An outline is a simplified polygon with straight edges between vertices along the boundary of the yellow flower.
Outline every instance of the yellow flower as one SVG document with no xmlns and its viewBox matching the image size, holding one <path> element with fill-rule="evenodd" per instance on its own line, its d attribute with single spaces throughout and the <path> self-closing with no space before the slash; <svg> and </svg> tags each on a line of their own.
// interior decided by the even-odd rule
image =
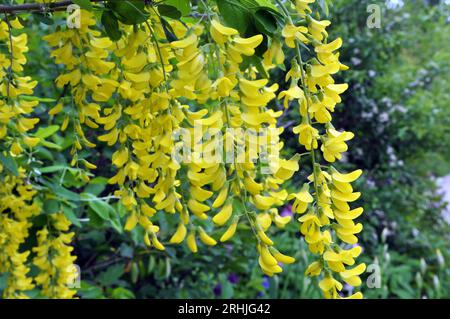
<svg viewBox="0 0 450 319">
<path fill-rule="evenodd" d="M 204 229 L 200 227 L 199 230 L 199 236 L 201 241 L 205 244 L 209 246 L 213 246 L 217 244 L 217 241 L 212 238 L 212 237 L 208 235 Z"/>
<path fill-rule="evenodd" d="M 312 11 L 310 7 L 309 8 L 309 4 L 311 4 L 315 2 L 315 0 L 295 0 L 295 4 L 297 12 L 298 13 L 300 17 L 304 17 L 306 14 L 307 13 L 311 13 Z"/>
<path fill-rule="evenodd" d="M 292 211 L 300 214 L 305 212 L 308 206 L 308 204 L 312 203 L 314 199 L 313 198 L 309 192 L 309 188 L 308 184 L 304 184 L 300 192 L 291 194 L 288 196 L 288 200 L 295 199 L 294 203 L 292 207 Z"/>
<path fill-rule="evenodd" d="M 350 132 L 339 132 L 332 128 L 327 130 L 327 134 L 321 147 L 324 157 L 328 162 L 333 162 L 337 159 L 341 159 L 343 152 L 347 151 L 348 147 L 345 142 L 352 139 L 354 136 L 354 134 Z"/>
<path fill-rule="evenodd" d="M 284 104 L 283 102 L 284 108 L 288 108 L 288 106 L 289 102 L 295 99 L 303 99 L 305 98 L 304 93 L 298 86 L 294 85 L 295 86 L 291 86 L 288 90 L 283 91 L 279 93 L 278 98 L 280 99 L 284 98 Z"/>
<path fill-rule="evenodd" d="M 222 25 L 218 20 L 214 19 L 211 22 L 210 34 L 215 42 L 222 45 L 227 42 L 230 38 L 232 36 L 238 35 L 238 31 L 232 28 Z"/>
<path fill-rule="evenodd" d="M 308 43 L 309 41 L 305 35 L 308 31 L 308 28 L 307 28 L 303 26 L 298 26 L 298 27 L 290 23 L 289 23 L 284 26 L 284 27 L 282 31 L 282 35 L 285 39 L 285 42 L 287 46 L 291 48 L 295 48 L 296 46 L 295 41 L 299 40 L 303 42 L 304 43 Z"/>
<path fill-rule="evenodd" d="M 234 236 L 235 233 L 238 225 L 239 218 L 236 216 L 233 220 L 231 224 L 223 234 L 220 239 L 221 242 L 223 242 L 227 241 Z"/>
<path fill-rule="evenodd" d="M 326 29 L 331 23 L 330 21 L 326 20 L 319 21 L 309 16 L 308 15 L 307 21 L 308 19 L 308 30 L 314 39 L 318 41 L 322 41 L 324 38 L 328 36 Z"/>
<path fill-rule="evenodd" d="M 318 143 L 317 141 L 319 137 L 319 134 L 317 129 L 308 124 L 301 124 L 293 128 L 294 133 L 299 135 L 299 142 L 300 144 L 305 146 L 306 150 L 316 149 L 318 147 Z"/>
<path fill-rule="evenodd" d="M 180 223 L 176 231 L 172 237 L 171 236 L 170 243 L 173 243 L 178 244 L 182 242 L 183 242 L 186 236 L 187 232 L 186 228 L 183 223 Z"/>
<path fill-rule="evenodd" d="M 224 206 L 223 207 L 212 219 L 214 223 L 220 226 L 225 224 L 232 215 L 232 209 L 233 211 L 232 205 L 233 204 L 229 203 Z"/>
</svg>

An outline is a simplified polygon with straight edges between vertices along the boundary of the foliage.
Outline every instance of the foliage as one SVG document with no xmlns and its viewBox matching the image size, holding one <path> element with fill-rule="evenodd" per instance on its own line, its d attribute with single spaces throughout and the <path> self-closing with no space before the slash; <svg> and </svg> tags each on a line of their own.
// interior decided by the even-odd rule
<svg viewBox="0 0 450 319">
<path fill-rule="evenodd" d="M 184 217 L 158 213 L 151 217 L 151 227 L 160 226 L 157 231 L 148 232 L 141 226 L 133 227 L 133 209 L 124 200 L 123 185 L 108 182 L 120 169 L 112 158 L 121 148 L 120 143 L 96 142 L 108 132 L 105 112 L 90 119 L 102 127 L 97 129 L 82 123 L 82 133 L 77 131 L 76 124 L 82 110 L 74 98 L 76 84 L 56 85 L 54 80 L 71 70 L 65 59 L 56 63 L 52 56 L 56 46 L 44 44 L 41 37 L 67 29 L 61 14 L 45 12 L 18 15 L 28 34 L 27 62 L 22 73 L 39 82 L 27 99 L 37 102 L 32 114 L 41 120 L 29 135 L 40 139 L 39 144 L 23 151 L 25 155 L 11 156 L 10 145 L 0 138 L 1 179 L 17 175 L 35 188 L 34 201 L 41 208 L 29 220 L 19 251 L 32 251 L 20 262 L 29 268 L 24 277 L 35 278 L 47 268 L 33 262 L 36 245 L 43 229 L 49 229 L 54 241 L 67 232 L 67 227 L 55 226 L 55 218 L 65 219 L 62 224 L 72 224 L 73 242 L 63 246 L 75 248 L 72 253 L 81 269 L 81 285 L 76 294 L 82 298 L 320 298 L 324 293 L 318 286 L 322 278 L 304 276 L 310 264 L 323 260 L 311 252 L 295 218 L 280 231 L 265 229 L 280 251 L 295 258 L 295 263 L 283 266 L 283 272 L 274 274 L 258 264 L 261 248 L 253 249 L 261 238 L 253 234 L 252 229 L 262 223 L 268 209 L 255 207 L 254 199 L 241 201 L 242 191 L 233 195 L 233 214 L 241 216 L 235 237 L 218 247 L 199 246 L 199 254 L 192 253 L 192 246 L 170 245 L 169 240 Z M 336 83 L 349 83 L 348 91 L 342 94 L 343 106 L 336 107 L 334 125 L 338 130 L 351 129 L 355 134 L 341 163 L 334 165 L 340 171 L 353 171 L 360 167 L 365 173 L 353 186 L 364 194 L 356 203 L 365 209 L 360 221 L 365 225 L 361 234 L 362 262 L 381 266 L 381 286 L 376 290 L 367 286 L 372 277 L 369 269 L 363 276 L 361 289 L 367 298 L 446 298 L 450 289 L 450 270 L 446 264 L 450 253 L 448 243 L 449 227 L 441 216 L 444 206 L 437 192 L 433 176 L 449 174 L 449 84 L 446 80 L 449 69 L 450 49 L 446 41 L 448 9 L 443 3 L 411 1 L 396 9 L 387 8 L 384 1 L 337 0 L 333 1 L 315 1 L 311 15 L 318 20 L 331 20 L 334 24 L 328 28 L 329 39 L 344 38 L 339 59 L 351 69 L 336 76 Z M 251 80 L 253 76 L 280 84 L 277 93 L 288 91 L 292 84 L 285 79 L 286 71 L 295 70 L 296 63 L 309 72 L 314 54 L 311 46 L 297 39 L 304 61 L 299 61 L 295 48 L 289 48 L 286 26 L 290 24 L 278 1 L 260 0 L 233 1 L 208 1 L 166 0 L 153 7 L 144 5 L 144 1 L 109 1 L 104 4 L 79 0 L 74 2 L 94 14 L 96 37 L 118 43 L 140 28 L 147 33 L 148 39 L 138 49 L 144 51 L 153 48 L 156 59 L 146 71 L 155 68 L 161 72 L 161 59 L 168 70 L 163 68 L 164 78 L 152 72 L 151 77 L 160 79 L 151 89 L 159 93 L 176 78 L 182 56 L 169 56 L 167 45 L 186 38 L 183 25 L 192 27 L 201 44 L 206 67 L 202 70 L 210 79 L 209 86 L 214 91 L 223 75 L 214 61 L 230 59 L 223 47 L 211 49 L 217 40 L 209 34 L 211 14 L 224 25 L 237 29 L 241 37 L 248 38 L 262 34 L 261 43 L 238 66 L 241 75 Z M 285 158 L 301 152 L 301 169 L 282 186 L 290 194 L 298 194 L 314 167 L 313 152 L 317 160 L 323 160 L 320 142 L 316 150 L 299 141 L 292 128 L 310 116 L 301 111 L 302 99 L 288 97 L 288 110 L 283 109 L 284 97 L 273 99 L 264 110 L 284 111 L 275 124 L 286 128 L 281 137 L 285 144 L 281 154 Z M 192 112 L 207 108 L 209 117 L 220 107 L 217 101 L 232 100 L 232 91 L 241 94 L 238 84 L 223 96 L 206 98 L 187 96 L 188 91 L 172 97 L 187 105 Z M 381 29 L 369 29 L 366 25 L 368 4 L 377 3 L 383 9 Z M 199 231 L 201 225 L 212 238 L 221 238 L 225 230 L 195 218 L 195 212 L 186 228 Z M 297 26 L 309 26 L 298 4 L 312 1 L 281 1 L 288 7 Z M 68 297 L 72 296 L 26 286 L 19 297 Z M 120 103 L 129 107 L 133 106 L 132 96 L 116 94 L 103 103 L 101 112 Z M 122 67 L 126 61 L 114 47 L 100 44 L 98 56 L 105 50 L 110 56 L 102 62 L 112 61 Z M 177 191 L 187 201 L 191 198 L 187 164 L 180 172 L 181 184 Z M 277 206 L 276 215 L 290 220 L 292 204 L 285 199 Z M 8 290 L 11 274 L 0 274 L 0 290 L 6 298 L 15 295 Z M 354 288 L 345 283 L 340 295 L 352 295 Z M 306 92 L 300 76 L 294 82 Z M 327 137 L 319 122 L 315 124 L 322 136 Z M 277 44 L 284 42 L 282 59 Z M 246 221 L 245 207 L 250 210 L 250 222 Z M 333 274 L 323 265 L 326 279 Z M 205 27 L 205 31 L 193 27 L 197 23 Z M 93 70 L 94 75 L 103 78 L 102 72 Z M 158 250 L 159 237 L 165 250 Z M 90 140 L 97 144 L 93 149 L 89 147 Z M 37 286 L 44 286 L 45 278 L 41 279 Z M 126 148 L 133 150 L 129 140 Z"/>
</svg>

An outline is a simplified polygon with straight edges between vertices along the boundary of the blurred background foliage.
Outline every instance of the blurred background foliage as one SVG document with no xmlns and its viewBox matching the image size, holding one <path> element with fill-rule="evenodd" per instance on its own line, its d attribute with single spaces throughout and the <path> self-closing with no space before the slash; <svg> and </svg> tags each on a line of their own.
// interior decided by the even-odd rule
<svg viewBox="0 0 450 319">
<path fill-rule="evenodd" d="M 416 0 L 401 1 L 353 0 L 329 0 L 330 36 L 344 38 L 341 60 L 352 68 L 340 76 L 350 86 L 335 117 L 335 128 L 353 131 L 356 135 L 341 166 L 347 170 L 363 168 L 364 174 L 355 187 L 364 194 L 359 202 L 366 210 L 361 220 L 366 228 L 362 233 L 363 261 L 370 265 L 362 289 L 367 298 L 450 298 L 450 266 L 449 225 L 444 218 L 445 204 L 436 183 L 436 178 L 450 174 L 450 41 L 450 7 L 448 2 Z M 282 251 L 297 258 L 297 263 L 286 267 L 283 273 L 272 278 L 264 277 L 258 266 L 254 240 L 244 224 L 231 243 L 212 248 L 202 248 L 201 253 L 193 255 L 184 246 L 170 247 L 164 252 L 146 249 L 136 230 L 129 234 L 122 231 L 124 212 L 114 199 L 107 200 L 111 191 L 104 177 L 93 178 L 87 185 L 79 180 L 83 170 L 68 167 L 66 154 L 71 140 L 70 132 L 60 135 L 54 125 L 63 119 L 46 118 L 46 102 L 42 100 L 40 112 L 47 126 L 41 132 L 50 144 L 38 150 L 36 157 L 40 159 L 32 163 L 43 192 L 57 194 L 58 200 L 44 202 L 47 215 L 61 207 L 76 227 L 75 253 L 81 270 L 81 287 L 78 296 L 88 298 L 322 298 L 315 280 L 304 277 L 304 270 L 312 258 L 298 232 L 298 224 L 293 222 L 273 236 Z M 40 39 L 50 27 L 43 18 L 36 15 L 30 34 L 29 72 L 36 74 L 40 81 L 36 96 L 57 96 L 62 93 L 55 89 L 53 82 L 59 70 L 49 56 L 49 50 Z M 301 152 L 291 129 L 299 114 L 294 110 L 283 117 L 286 143 L 291 153 Z M 112 176 L 112 168 L 107 165 L 110 152 L 97 147 L 94 155 L 97 165 L 96 176 Z M 381 28 L 367 28 L 367 19 L 372 12 L 366 12 L 369 4 L 377 4 L 381 9 Z M 162 238 L 167 238 L 176 225 L 162 215 L 160 219 Z M 294 180 L 289 187 L 293 190 L 301 187 Z M 48 152 L 52 145 L 57 152 Z M 283 214 L 290 214 L 287 206 Z M 279 83 L 284 85 L 281 73 Z M 3 284 L 0 276 L 0 291 Z"/>
</svg>

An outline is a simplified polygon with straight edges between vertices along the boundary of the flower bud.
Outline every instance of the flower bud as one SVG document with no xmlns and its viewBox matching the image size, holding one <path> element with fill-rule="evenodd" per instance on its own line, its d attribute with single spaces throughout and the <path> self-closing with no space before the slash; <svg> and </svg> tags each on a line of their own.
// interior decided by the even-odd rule
<svg viewBox="0 0 450 319">
<path fill-rule="evenodd" d="M 420 289 L 422 288 L 423 284 L 423 280 L 421 275 L 420 272 L 417 272 L 415 276 L 415 280 L 417 285 L 419 288 Z"/>
<path fill-rule="evenodd" d="M 440 249 L 436 249 L 436 255 L 438 264 L 440 268 L 444 268 L 445 266 L 445 261 L 444 257 L 441 252 Z"/>
<path fill-rule="evenodd" d="M 427 265 L 426 261 L 422 258 L 421 257 L 420 264 L 420 269 L 422 274 L 426 274 L 425 273 L 427 269 Z"/>
</svg>

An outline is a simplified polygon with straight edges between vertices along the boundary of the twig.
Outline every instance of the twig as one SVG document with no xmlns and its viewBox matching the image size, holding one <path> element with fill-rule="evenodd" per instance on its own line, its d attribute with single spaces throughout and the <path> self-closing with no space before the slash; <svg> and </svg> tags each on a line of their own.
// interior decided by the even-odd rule
<svg viewBox="0 0 450 319">
<path fill-rule="evenodd" d="M 8 68 L 8 73 L 7 92 L 7 96 L 9 99 L 10 95 L 10 87 L 12 79 L 13 56 L 13 47 L 12 34 L 12 30 L 10 22 L 6 13 L 5 14 L 5 22 L 7 23 L 9 36 L 10 50 L 10 64 Z"/>
<path fill-rule="evenodd" d="M 75 3 L 70 0 L 63 0 L 58 2 L 48 3 L 30 3 L 11 5 L 0 5 L 0 13 L 6 13 L 27 12 L 31 12 L 35 11 L 40 12 L 56 11 L 63 10 L 68 6 Z M 110 0 L 89 0 L 93 3 L 102 2 L 106 2 Z M 151 2 L 145 0 L 141 0 L 147 4 L 151 4 Z"/>
</svg>

